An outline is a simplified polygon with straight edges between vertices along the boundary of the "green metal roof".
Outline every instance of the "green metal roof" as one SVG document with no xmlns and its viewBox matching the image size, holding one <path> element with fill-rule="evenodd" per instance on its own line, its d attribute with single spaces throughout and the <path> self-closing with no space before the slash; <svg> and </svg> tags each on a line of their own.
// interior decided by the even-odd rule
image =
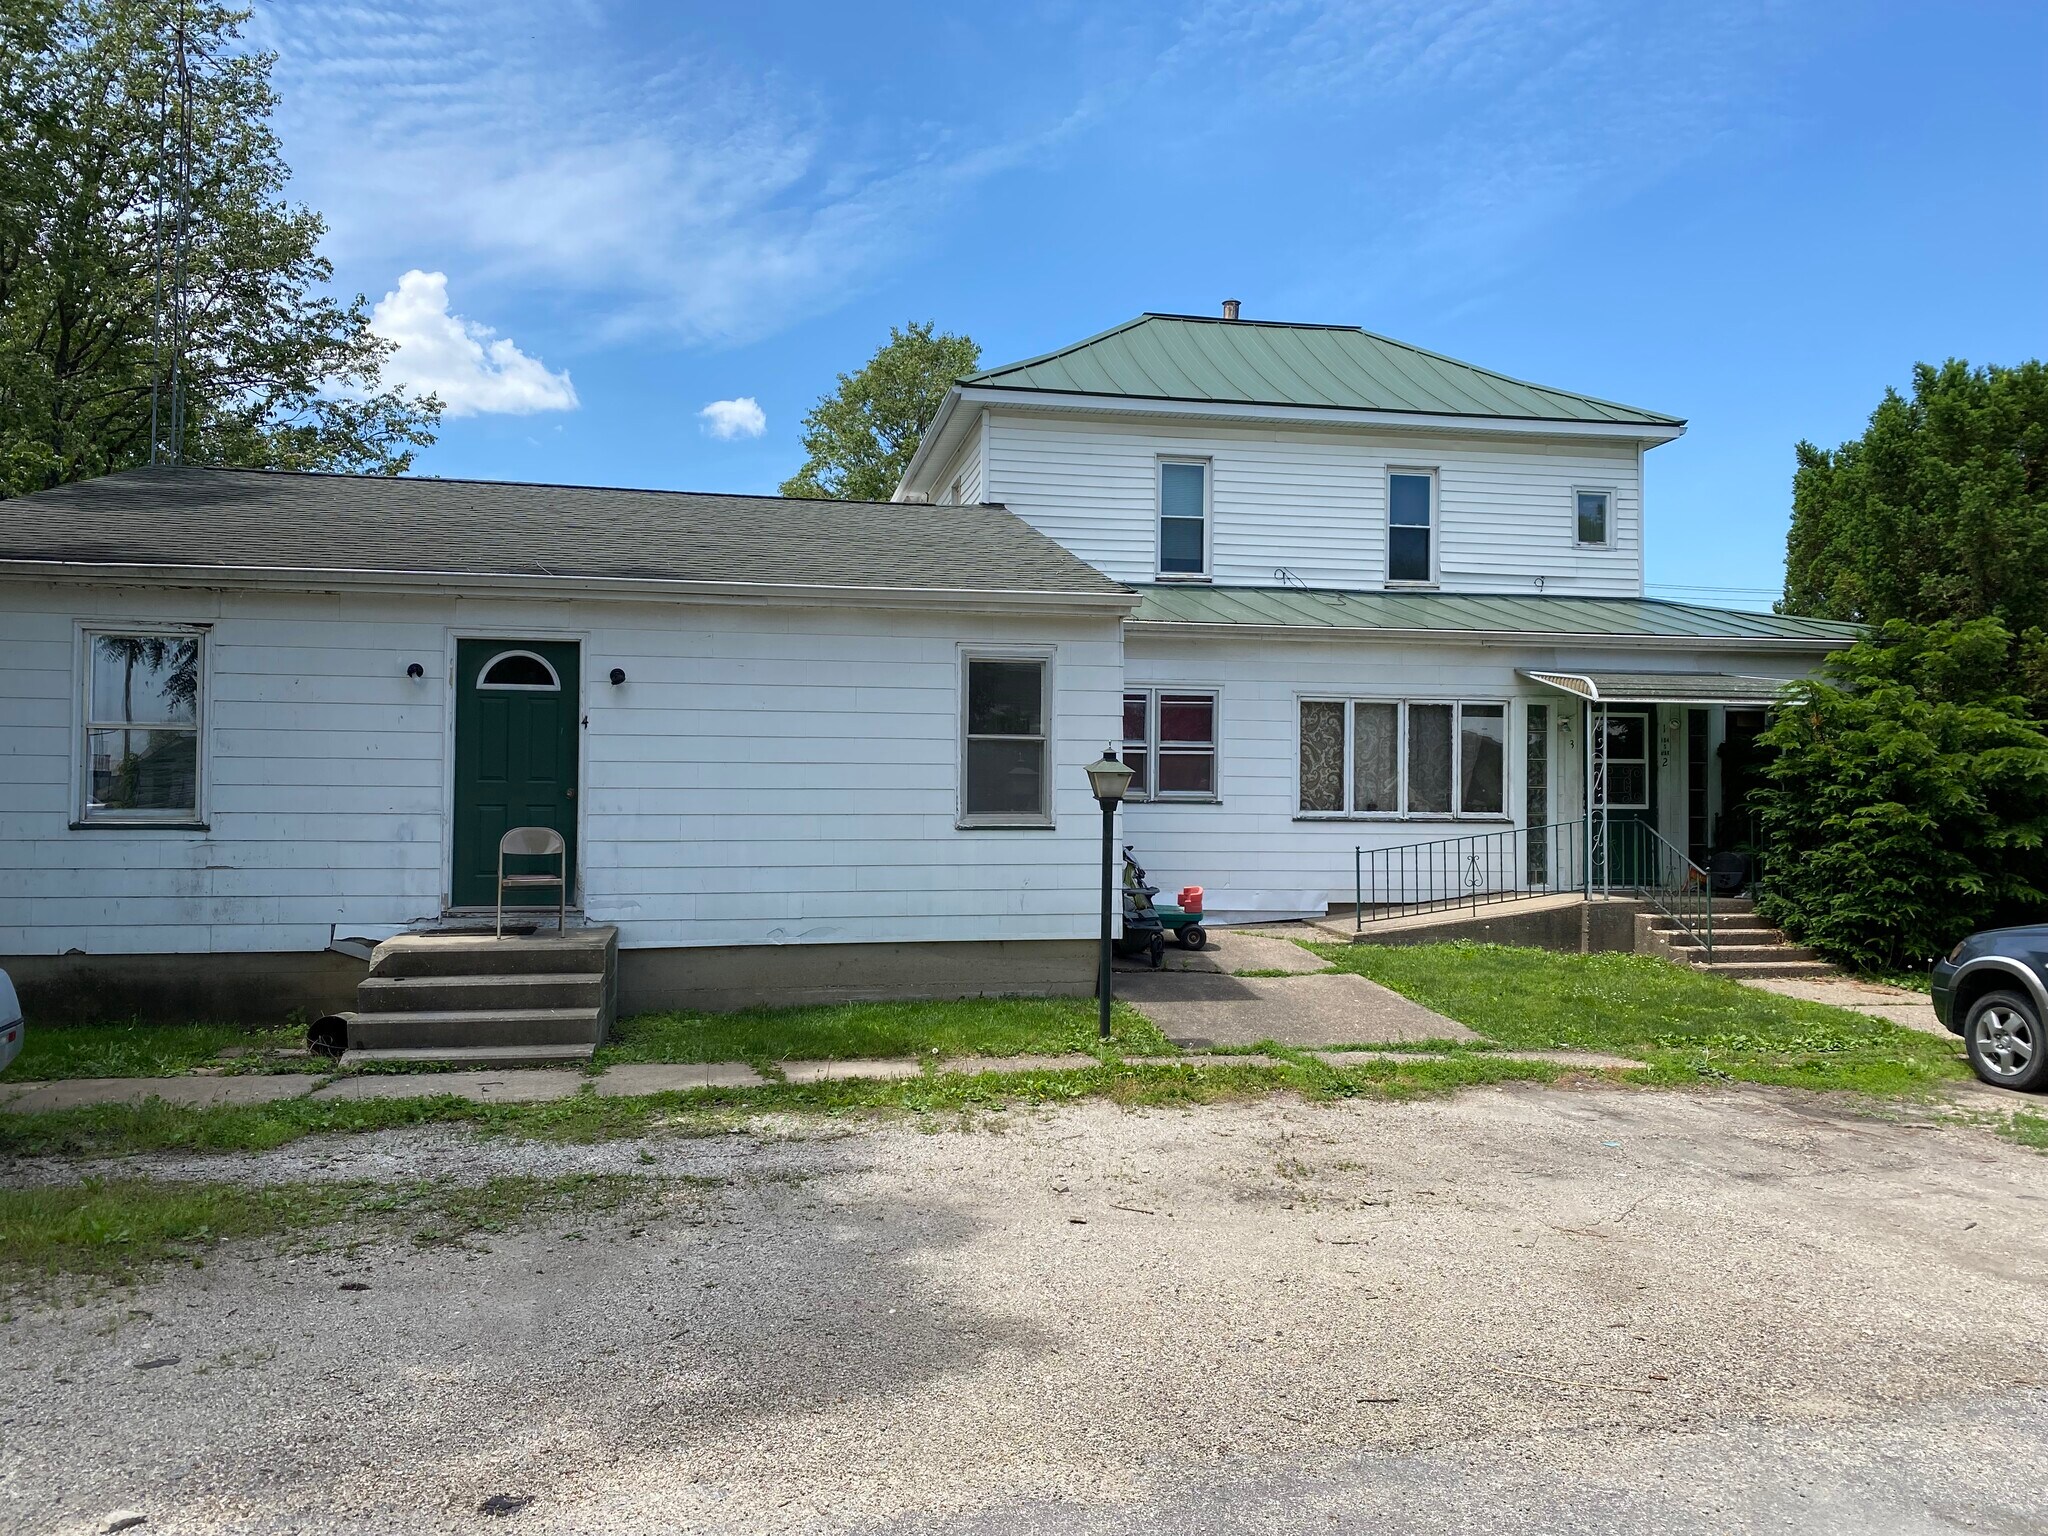
<svg viewBox="0 0 2048 1536">
<path fill-rule="evenodd" d="M 1143 600 L 1128 622 L 1242 628 L 1291 628 L 1300 630 L 1471 633 L 1611 638 L 1644 637 L 1730 641 L 1851 643 L 1862 631 L 1854 624 L 1637 598 L 1429 593 L 1160 584 L 1138 586 Z"/>
<path fill-rule="evenodd" d="M 1735 674 L 1683 672 L 1561 671 L 1518 668 L 1520 676 L 1590 702 L 1639 704 L 1656 703 L 1699 705 L 1769 705 L 1788 685 L 1787 679 Z"/>
<path fill-rule="evenodd" d="M 1555 421 L 1682 427 L 1682 419 L 1529 383 L 1352 327 L 1277 323 L 1148 313 L 1120 326 L 1043 356 L 969 375 L 964 386 L 1198 402 L 1220 402 Z"/>
</svg>

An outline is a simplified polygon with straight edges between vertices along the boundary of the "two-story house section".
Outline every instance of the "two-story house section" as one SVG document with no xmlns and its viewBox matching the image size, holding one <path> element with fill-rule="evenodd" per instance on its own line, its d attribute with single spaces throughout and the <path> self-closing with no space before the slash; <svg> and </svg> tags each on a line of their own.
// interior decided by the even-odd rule
<svg viewBox="0 0 2048 1536">
<path fill-rule="evenodd" d="M 1150 314 L 1047 355 L 970 375 L 949 392 L 898 492 L 899 501 L 1000 504 L 1143 598 L 1124 626 L 1124 753 L 1139 775 L 1125 831 L 1161 884 L 1204 883 L 1212 911 L 1281 913 L 1341 902 L 1445 897 L 1462 885 L 1570 886 L 1634 876 L 1646 860 L 1707 859 L 1748 839 L 1739 805 L 1764 704 L 1854 632 L 1847 626 L 1645 598 L 1643 455 L 1684 433 L 1682 419 L 1507 377 L 1351 327 L 1242 320 L 1231 303 L 1221 318 Z"/>
</svg>

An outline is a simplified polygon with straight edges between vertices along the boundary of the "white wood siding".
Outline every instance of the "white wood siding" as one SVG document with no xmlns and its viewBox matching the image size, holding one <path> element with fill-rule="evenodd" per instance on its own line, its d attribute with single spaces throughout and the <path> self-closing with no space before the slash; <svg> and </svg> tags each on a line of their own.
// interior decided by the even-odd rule
<svg viewBox="0 0 2048 1536">
<path fill-rule="evenodd" d="M 972 505 L 984 500 L 984 468 L 981 448 L 982 436 L 978 423 L 969 433 L 965 443 L 937 483 L 933 499 L 948 504 Z M 953 489 L 956 482 L 961 486 L 956 496 Z"/>
<path fill-rule="evenodd" d="M 576 639 L 582 643 L 583 760 L 579 793 L 585 906 L 591 918 L 618 923 L 626 946 L 1092 937 L 1095 931 L 1099 818 L 1081 770 L 1118 730 L 1122 648 L 1114 620 L 790 608 L 254 594 L 0 584 L 0 954 L 310 951 L 338 936 L 380 937 L 440 912 L 446 887 L 454 635 Z M 128 619 L 208 622 L 210 830 L 69 829 L 76 794 L 77 623 Z M 1055 652 L 1052 766 L 1056 825 L 1050 832 L 956 829 L 961 642 L 1047 646 Z"/>
<path fill-rule="evenodd" d="M 1123 812 L 1124 834 L 1155 883 L 1169 894 L 1190 883 L 1214 890 L 1303 889 L 1347 905 L 1353 898 L 1353 849 L 1387 847 L 1498 829 L 1501 820 L 1434 818 L 1398 820 L 1300 819 L 1297 800 L 1298 696 L 1510 700 L 1507 805 L 1514 823 L 1523 823 L 1525 706 L 1532 701 L 1551 705 L 1552 818 L 1563 821 L 1581 814 L 1581 707 L 1560 692 L 1530 685 L 1515 675 L 1518 668 L 1641 668 L 1641 653 L 1570 648 L 1451 645 L 1431 649 L 1374 642 L 1170 638 L 1134 630 L 1125 639 L 1128 685 L 1217 689 L 1221 724 L 1218 802 L 1134 802 Z M 1672 670 L 1721 671 L 1791 678 L 1812 670 L 1805 662 L 1778 654 L 1659 654 L 1655 664 Z M 1659 770 L 1659 831 L 1684 846 L 1683 735 L 1669 765 Z M 1572 715 L 1569 749 L 1557 737 L 1559 714 Z M 1661 720 L 1684 712 L 1667 708 Z"/>
<path fill-rule="evenodd" d="M 1375 588 L 1386 580 L 1386 477 L 1389 466 L 1436 469 L 1439 584 L 1443 590 L 1641 596 L 1641 457 L 1634 441 L 1530 438 L 1507 441 L 1377 429 L 1356 431 L 1232 428 L 1131 421 L 1117 423 L 996 411 L 990 417 L 985 493 L 1117 580 L 1150 582 L 1156 575 L 1156 464 L 1161 456 L 1198 457 L 1212 461 L 1212 576 L 1220 583 L 1272 585 L 1281 566 L 1311 586 Z M 1614 491 L 1612 549 L 1576 547 L 1573 488 Z"/>
</svg>

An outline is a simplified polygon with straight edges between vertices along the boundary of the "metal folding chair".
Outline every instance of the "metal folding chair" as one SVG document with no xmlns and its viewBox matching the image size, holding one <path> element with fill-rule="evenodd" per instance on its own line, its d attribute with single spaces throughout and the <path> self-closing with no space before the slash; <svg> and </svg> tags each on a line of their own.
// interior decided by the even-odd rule
<svg viewBox="0 0 2048 1536">
<path fill-rule="evenodd" d="M 500 840 L 498 862 L 498 888 L 496 918 L 496 936 L 502 936 L 505 892 L 509 889 L 556 887 L 559 893 L 558 932 L 565 931 L 567 874 L 565 840 L 559 832 L 549 828 L 527 826 L 509 829 Z M 516 857 L 557 857 L 560 862 L 557 874 L 505 874 L 505 862 L 508 855 Z"/>
</svg>

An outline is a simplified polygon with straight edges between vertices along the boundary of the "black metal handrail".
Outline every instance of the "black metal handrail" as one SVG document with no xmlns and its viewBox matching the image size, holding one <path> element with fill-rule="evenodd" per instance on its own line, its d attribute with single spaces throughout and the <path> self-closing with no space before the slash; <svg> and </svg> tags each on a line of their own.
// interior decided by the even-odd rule
<svg viewBox="0 0 2048 1536">
<path fill-rule="evenodd" d="M 1596 859 L 1595 880 L 1608 889 L 1619 887 L 1640 896 L 1670 920 L 1712 959 L 1714 945 L 1711 883 L 1707 872 L 1647 822 L 1630 819 L 1610 822 L 1605 832 L 1604 869 Z"/>
<path fill-rule="evenodd" d="M 1575 821 L 1526 827 L 1509 827 L 1376 849 L 1354 847 L 1355 928 L 1397 916 L 1476 908 L 1541 892 L 1584 890 L 1589 856 L 1586 823 Z"/>
<path fill-rule="evenodd" d="M 1397 917 L 1478 908 L 1546 892 L 1627 893 L 1640 897 L 1670 919 L 1711 957 L 1713 950 L 1711 887 L 1706 872 L 1649 824 L 1631 817 L 1607 817 L 1492 830 L 1373 849 L 1354 847 L 1355 929 Z"/>
</svg>

